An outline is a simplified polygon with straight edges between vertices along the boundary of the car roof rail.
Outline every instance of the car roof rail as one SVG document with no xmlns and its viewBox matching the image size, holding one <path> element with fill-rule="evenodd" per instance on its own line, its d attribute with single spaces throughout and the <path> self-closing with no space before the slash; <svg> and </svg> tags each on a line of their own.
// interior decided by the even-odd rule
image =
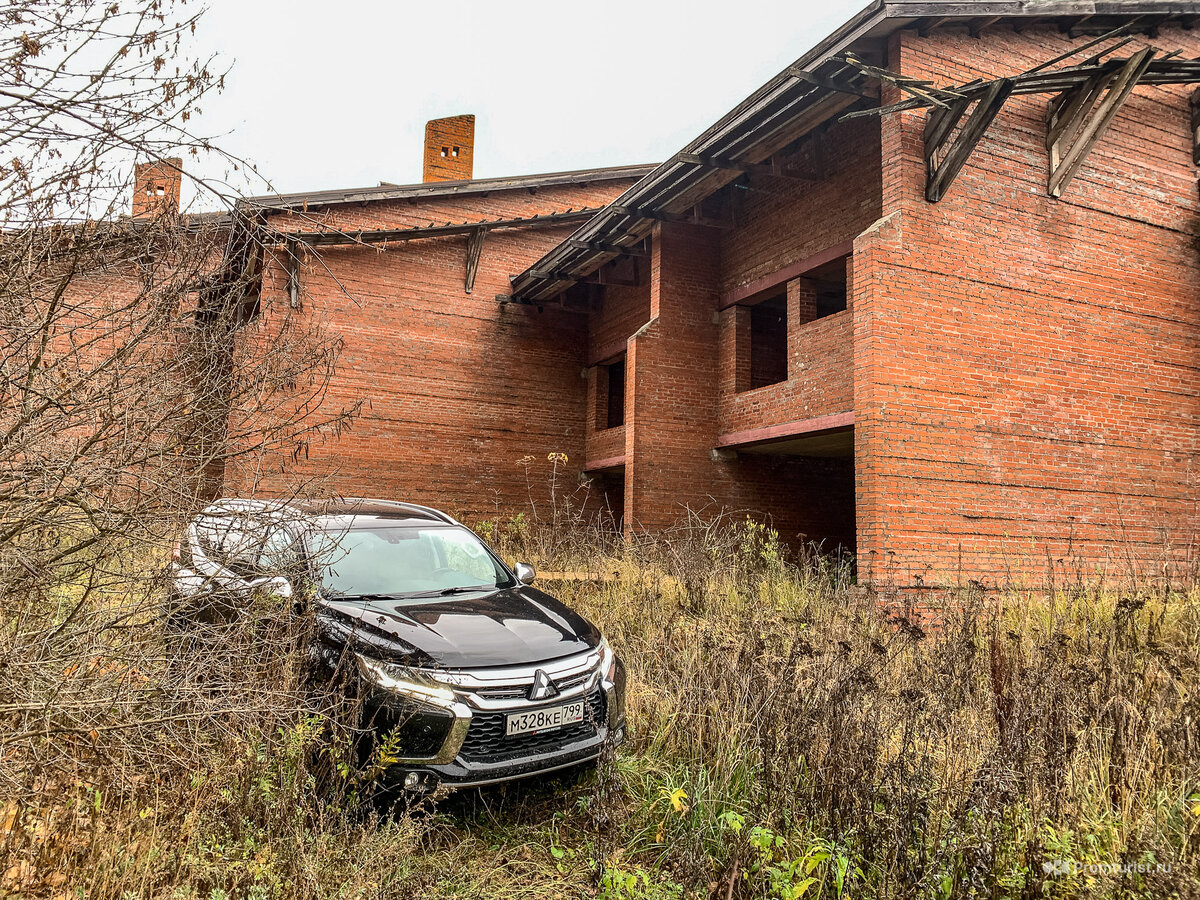
<svg viewBox="0 0 1200 900">
<path fill-rule="evenodd" d="M 394 509 L 398 511 L 415 511 L 426 514 L 448 524 L 460 525 L 458 521 L 444 512 L 435 508 L 404 501 L 398 501 L 364 497 L 341 497 L 340 504 L 352 505 L 357 503 L 374 505 Z M 346 514 L 354 514 L 354 509 L 345 510 Z"/>
</svg>

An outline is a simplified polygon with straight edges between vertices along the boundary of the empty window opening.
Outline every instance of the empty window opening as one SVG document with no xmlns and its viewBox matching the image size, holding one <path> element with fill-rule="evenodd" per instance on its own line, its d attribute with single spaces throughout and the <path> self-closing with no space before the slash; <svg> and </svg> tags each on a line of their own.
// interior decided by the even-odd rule
<svg viewBox="0 0 1200 900">
<path fill-rule="evenodd" d="M 453 146 L 451 149 L 451 157 L 457 158 L 460 154 L 460 148 L 457 146 Z"/>
<path fill-rule="evenodd" d="M 753 389 L 785 381 L 788 377 L 787 342 L 787 293 L 781 293 L 750 307 L 750 371 L 749 388 Z"/>
<path fill-rule="evenodd" d="M 846 310 L 848 303 L 848 286 L 847 265 L 848 257 L 841 257 L 808 273 L 806 277 L 811 284 L 815 295 L 815 320 Z"/>
<path fill-rule="evenodd" d="M 603 376 L 606 380 L 606 409 L 601 420 L 606 428 L 612 428 L 621 426 L 625 424 L 625 394 L 626 358 L 623 356 L 613 362 L 603 367 L 604 371 Z"/>
<path fill-rule="evenodd" d="M 440 155 L 443 159 L 449 156 L 449 147 L 444 146 L 441 148 Z"/>
</svg>

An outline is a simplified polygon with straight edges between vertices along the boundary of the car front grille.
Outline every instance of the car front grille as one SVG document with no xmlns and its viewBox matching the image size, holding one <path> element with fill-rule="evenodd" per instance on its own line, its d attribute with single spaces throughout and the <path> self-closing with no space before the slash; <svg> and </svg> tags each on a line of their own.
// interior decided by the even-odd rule
<svg viewBox="0 0 1200 900">
<path fill-rule="evenodd" d="M 475 689 L 474 693 L 481 697 L 491 700 L 523 699 L 529 694 L 530 685 L 506 685 L 499 687 L 488 687 Z M 559 693 L 565 693 L 585 683 L 593 674 L 593 670 L 588 670 L 566 677 L 553 680 L 554 685 Z"/>
<path fill-rule="evenodd" d="M 587 698 L 583 721 L 546 732 L 505 737 L 505 715 L 522 711 L 518 709 L 501 712 L 475 712 L 460 752 L 462 758 L 469 761 L 492 762 L 553 751 L 576 741 L 595 736 L 605 716 L 603 692 L 597 690 Z"/>
</svg>

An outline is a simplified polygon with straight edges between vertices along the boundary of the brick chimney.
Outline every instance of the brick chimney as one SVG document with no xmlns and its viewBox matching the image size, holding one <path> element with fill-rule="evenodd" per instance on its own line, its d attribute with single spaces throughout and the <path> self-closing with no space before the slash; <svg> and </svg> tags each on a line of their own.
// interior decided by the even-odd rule
<svg viewBox="0 0 1200 900">
<path fill-rule="evenodd" d="M 170 215 L 178 214 L 180 206 L 182 171 L 182 158 L 169 158 L 168 159 L 135 165 L 134 194 L 132 202 L 132 217 L 137 218 L 146 218 L 165 212 Z"/>
<path fill-rule="evenodd" d="M 462 115 L 432 120 L 426 124 L 423 173 L 423 182 L 454 180 L 471 180 L 473 171 L 473 150 L 475 119 L 474 115 Z"/>
</svg>

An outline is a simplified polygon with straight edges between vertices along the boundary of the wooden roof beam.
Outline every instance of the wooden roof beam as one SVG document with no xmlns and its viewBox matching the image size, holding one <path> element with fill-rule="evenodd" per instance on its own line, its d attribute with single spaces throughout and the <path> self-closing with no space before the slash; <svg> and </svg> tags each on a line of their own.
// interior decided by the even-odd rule
<svg viewBox="0 0 1200 900">
<path fill-rule="evenodd" d="M 1190 96 L 1190 105 L 1193 153 L 1193 160 L 1194 164 L 1200 166 L 1200 89 L 1198 89 Z"/>
<path fill-rule="evenodd" d="M 625 257 L 644 258 L 650 255 L 646 250 L 639 246 L 628 247 L 602 241 L 589 241 L 577 239 L 569 239 L 565 242 L 570 246 L 600 253 L 613 254 Z"/>
<path fill-rule="evenodd" d="M 918 34 L 922 37 L 928 37 L 934 30 L 952 21 L 954 17 L 946 16 L 934 17 L 920 21 L 917 26 Z"/>
<path fill-rule="evenodd" d="M 1118 71 L 1101 79 L 1093 78 L 1065 93 L 1052 104 L 1048 125 L 1047 144 L 1050 157 L 1049 163 L 1048 194 L 1058 198 L 1077 172 L 1090 151 L 1107 130 L 1141 78 L 1150 66 L 1155 52 L 1153 48 L 1145 48 L 1129 58 Z M 1105 94 L 1093 113 L 1093 106 L 1102 90 Z"/>
<path fill-rule="evenodd" d="M 773 162 L 756 164 L 721 158 L 702 156 L 692 153 L 681 152 L 676 155 L 675 159 L 681 163 L 715 169 L 738 172 L 750 175 L 766 175 L 775 177 L 792 178 L 798 180 L 808 180 L 785 171 L 778 165 Z"/>
<path fill-rule="evenodd" d="M 733 227 L 734 222 L 704 216 L 694 211 L 690 213 L 672 213 L 635 207 L 619 206 L 613 206 L 609 208 L 614 214 L 631 218 L 672 223 L 698 225 L 698 226 L 725 229 Z"/>
<path fill-rule="evenodd" d="M 488 229 L 484 227 L 478 227 L 469 234 L 468 239 L 465 263 L 464 290 L 468 295 L 472 292 L 478 268 L 484 242 Z"/>
<path fill-rule="evenodd" d="M 971 20 L 968 25 L 970 35 L 975 38 L 980 38 L 983 30 L 992 26 L 1003 19 L 1003 16 L 993 16 L 979 19 Z"/>
<path fill-rule="evenodd" d="M 970 100 L 965 99 L 957 101 L 948 109 L 933 108 L 928 115 L 925 136 L 925 157 L 927 174 L 926 199 L 930 202 L 937 202 L 943 197 L 1013 90 L 1013 82 L 1009 79 L 999 79 L 991 84 L 967 117 Z M 966 120 L 959 132 L 951 139 L 956 127 L 965 116 Z"/>
</svg>

